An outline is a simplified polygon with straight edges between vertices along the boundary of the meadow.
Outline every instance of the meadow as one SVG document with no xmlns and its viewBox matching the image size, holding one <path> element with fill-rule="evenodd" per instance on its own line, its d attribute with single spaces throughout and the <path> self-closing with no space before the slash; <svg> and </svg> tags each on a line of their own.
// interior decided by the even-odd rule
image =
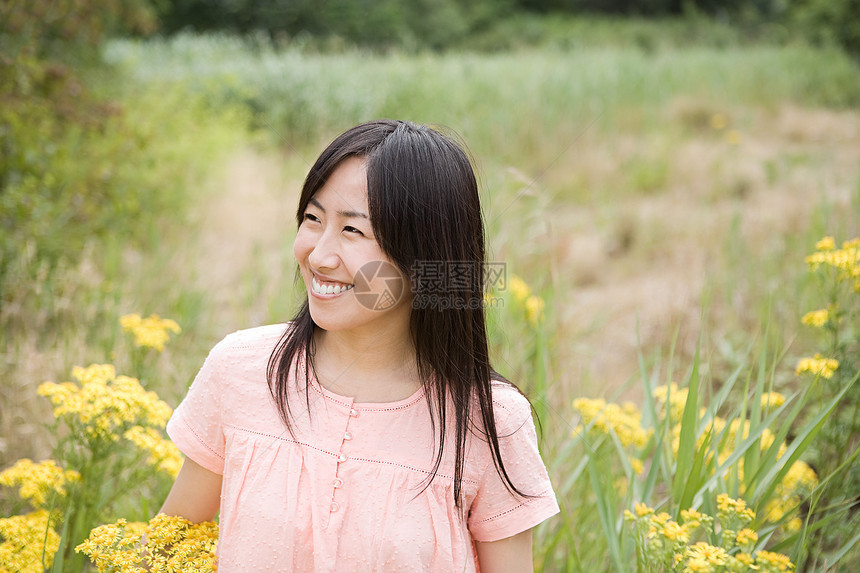
<svg viewBox="0 0 860 573">
<path fill-rule="evenodd" d="M 169 40 L 113 41 L 103 56 L 122 80 L 108 87 L 166 151 L 158 161 L 173 166 L 159 182 L 185 199 L 160 211 L 146 242 L 90 241 L 80 252 L 49 269 L 24 247 L 9 268 L 2 309 L 0 469 L 20 458 L 46 459 L 75 428 L 52 425 L 51 403 L 36 391 L 44 380 L 68 381 L 73 367 L 109 362 L 175 407 L 212 345 L 229 331 L 288 319 L 302 292 L 293 275 L 294 206 L 305 171 L 327 140 L 353 123 L 377 117 L 393 117 L 450 127 L 469 147 L 480 176 L 492 261 L 506 264 L 507 281 L 490 294 L 503 302 L 490 310 L 495 367 L 529 394 L 542 427 L 541 445 L 559 495 L 562 516 L 536 530 L 535 569 L 545 571 L 748 571 L 739 555 L 761 556 L 760 570 L 784 570 L 776 554 L 785 554 L 800 571 L 853 571 L 859 565 L 856 460 L 859 444 L 857 375 L 857 244 L 846 242 L 860 235 L 860 68 L 839 51 L 800 45 L 643 46 L 635 42 L 529 48 L 497 53 L 374 53 L 348 48 L 332 51 L 223 36 L 179 36 Z M 161 350 L 136 345 L 119 320 L 132 312 L 172 318 L 181 328 Z M 83 521 L 147 520 L 170 481 L 152 476 L 145 502 L 119 497 Z M 801 361 L 817 354 L 839 361 L 839 368 Z M 3 488 L 2 509 L 18 511 L 12 489 Z"/>
</svg>

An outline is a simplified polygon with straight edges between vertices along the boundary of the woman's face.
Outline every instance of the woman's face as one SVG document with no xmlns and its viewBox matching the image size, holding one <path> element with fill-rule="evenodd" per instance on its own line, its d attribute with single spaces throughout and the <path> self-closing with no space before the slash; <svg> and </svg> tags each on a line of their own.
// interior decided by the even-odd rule
<svg viewBox="0 0 860 573">
<path fill-rule="evenodd" d="M 317 325 L 328 331 L 360 330 L 365 331 L 381 328 L 408 328 L 411 296 L 404 276 L 383 252 L 374 235 L 368 211 L 366 166 L 363 158 L 352 157 L 343 161 L 311 199 L 306 209 L 294 243 L 294 253 L 300 267 L 307 291 L 311 316 Z"/>
</svg>

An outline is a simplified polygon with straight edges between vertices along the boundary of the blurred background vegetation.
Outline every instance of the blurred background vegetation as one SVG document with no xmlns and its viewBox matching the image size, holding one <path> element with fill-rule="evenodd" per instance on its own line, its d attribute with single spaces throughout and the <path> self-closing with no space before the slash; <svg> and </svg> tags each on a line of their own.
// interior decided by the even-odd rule
<svg viewBox="0 0 860 573">
<path fill-rule="evenodd" d="M 578 50 L 632 48 L 628 64 L 634 74 L 640 56 L 685 48 L 810 45 L 824 49 L 800 56 L 836 58 L 838 66 L 850 66 L 842 54 L 860 58 L 860 3 L 856 0 L 648 1 L 534 0 L 332 0 L 322 3 L 309 0 L 101 0 L 92 2 L 3 0 L 0 6 L 0 230 L 0 293 L 7 292 L 10 267 L 25 254 L 42 271 L 72 258 L 94 237 L 140 241 L 153 234 L 166 213 L 178 214 L 188 194 L 178 188 L 209 160 L 202 153 L 212 140 L 196 137 L 201 152 L 200 165 L 185 165 L 181 174 L 170 172 L 190 121 L 196 130 L 215 105 L 223 113 L 249 113 L 252 123 L 269 125 L 289 142 L 305 141 L 372 111 L 352 93 L 325 93 L 350 118 L 339 117 L 317 101 L 317 95 L 297 89 L 308 77 L 266 75 L 263 69 L 242 69 L 248 62 L 238 63 L 232 74 L 224 71 L 237 62 L 229 54 L 271 54 L 280 49 L 333 54 L 349 52 L 349 57 L 364 60 L 364 49 L 376 54 L 503 53 L 525 49 L 561 50 L 565 58 L 576 58 Z M 139 38 L 147 36 L 163 39 L 151 45 L 161 54 L 135 71 L 141 81 L 166 80 L 161 56 L 189 77 L 187 82 L 174 82 L 159 96 L 158 112 L 149 108 L 153 94 L 118 79 L 115 63 L 135 48 L 115 45 L 104 59 L 106 41 L 112 38 Z M 835 81 L 806 86 L 814 103 L 842 106 L 858 103 L 850 70 Z M 233 33 L 237 39 L 197 45 L 203 53 L 178 54 L 175 40 L 199 32 Z M 404 82 L 387 96 L 415 109 L 432 97 Z M 185 110 L 160 130 L 175 130 L 176 137 L 154 135 L 155 113 L 167 114 L 171 97 Z M 429 56 L 418 60 L 412 82 L 434 84 L 419 69 Z M 294 66 L 282 60 L 283 75 L 294 73 Z M 383 60 L 378 73 L 386 73 L 389 62 Z M 194 69 L 181 67 L 196 58 Z"/>
<path fill-rule="evenodd" d="M 481 179 L 493 258 L 524 278 L 547 308 L 538 329 L 523 318 L 509 292 L 507 307 L 491 313 L 495 366 L 525 387 L 544 422 L 544 447 L 568 517 L 563 528 L 541 532 L 546 570 L 579 570 L 565 560 L 569 546 L 578 545 L 590 570 L 611 569 L 587 482 L 570 480 L 574 396 L 643 397 L 635 378 L 656 385 L 687 377 L 689 364 L 717 391 L 738 372 L 767 371 L 768 389 L 797 390 L 792 361 L 819 348 L 799 319 L 817 304 L 814 285 L 801 260 L 826 233 L 845 240 L 860 234 L 860 0 L 663 1 L 529 0 L 218 0 L 0 0 L 0 469 L 25 455 L 39 460 L 50 452 L 49 406 L 34 393 L 40 381 L 64 378 L 74 365 L 111 361 L 175 406 L 212 344 L 230 330 L 285 319 L 296 300 L 291 251 L 294 199 L 310 161 L 333 135 L 360 121 L 385 116 L 448 125 L 461 135 L 473 152 Z M 185 333 L 161 353 L 132 348 L 123 338 L 117 317 L 134 311 L 177 319 Z M 832 538 L 809 541 L 841 552 L 858 518 L 855 510 Z M 857 430 L 829 429 L 857 451 Z M 839 486 L 856 493 L 859 476 Z"/>
</svg>

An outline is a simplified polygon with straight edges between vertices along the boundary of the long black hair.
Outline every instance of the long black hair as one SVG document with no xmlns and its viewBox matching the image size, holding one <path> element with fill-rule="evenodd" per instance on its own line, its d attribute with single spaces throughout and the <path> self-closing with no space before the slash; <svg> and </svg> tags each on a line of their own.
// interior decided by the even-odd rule
<svg viewBox="0 0 860 573">
<path fill-rule="evenodd" d="M 503 465 L 493 410 L 491 380 L 510 384 L 490 366 L 483 300 L 485 264 L 485 240 L 477 182 L 468 156 L 452 138 L 428 127 L 396 120 L 378 120 L 355 126 L 332 141 L 311 168 L 303 185 L 296 218 L 300 226 L 310 201 L 344 159 L 361 156 L 366 163 L 369 217 L 380 248 L 405 276 L 409 277 L 414 296 L 410 317 L 410 334 L 416 353 L 418 375 L 423 383 L 439 445 L 431 478 L 436 475 L 441 463 L 450 415 L 455 419 L 454 497 L 459 508 L 467 434 L 477 429 L 487 439 L 495 466 L 505 485 L 514 493 L 529 497 L 513 484 Z M 306 299 L 270 356 L 267 372 L 269 387 L 284 423 L 290 428 L 289 373 L 292 367 L 298 376 L 304 369 L 306 395 L 313 363 L 315 325 Z M 415 271 L 426 262 L 457 268 L 456 292 L 449 289 L 444 295 L 457 297 L 441 305 L 433 283 L 422 281 Z M 474 419 L 476 404 L 481 419 Z"/>
</svg>

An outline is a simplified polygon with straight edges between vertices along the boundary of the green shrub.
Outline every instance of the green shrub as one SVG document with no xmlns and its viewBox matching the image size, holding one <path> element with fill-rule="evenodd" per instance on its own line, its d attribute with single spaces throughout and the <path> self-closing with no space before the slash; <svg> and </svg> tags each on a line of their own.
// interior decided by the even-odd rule
<svg viewBox="0 0 860 573">
<path fill-rule="evenodd" d="M 155 22 L 151 4 L 148 0 L 86 2 L 37 0 L 33 2 L 2 3 L 0 18 L 4 24 L 0 32 L 0 237 L 0 291 L 2 295 L 5 271 L 11 259 L 27 243 L 37 244 L 40 257 L 53 262 L 63 253 L 72 253 L 81 246 L 56 236 L 56 232 L 87 221 L 97 235 L 106 226 L 112 210 L 127 211 L 131 206 L 126 197 L 119 198 L 109 189 L 113 166 L 128 158 L 128 146 L 136 143 L 121 144 L 119 137 L 112 142 L 114 147 L 95 147 L 94 143 L 106 131 L 113 130 L 120 109 L 93 96 L 88 85 L 86 69 L 93 65 L 100 45 L 107 33 L 131 30 L 144 32 L 152 29 Z"/>
</svg>

